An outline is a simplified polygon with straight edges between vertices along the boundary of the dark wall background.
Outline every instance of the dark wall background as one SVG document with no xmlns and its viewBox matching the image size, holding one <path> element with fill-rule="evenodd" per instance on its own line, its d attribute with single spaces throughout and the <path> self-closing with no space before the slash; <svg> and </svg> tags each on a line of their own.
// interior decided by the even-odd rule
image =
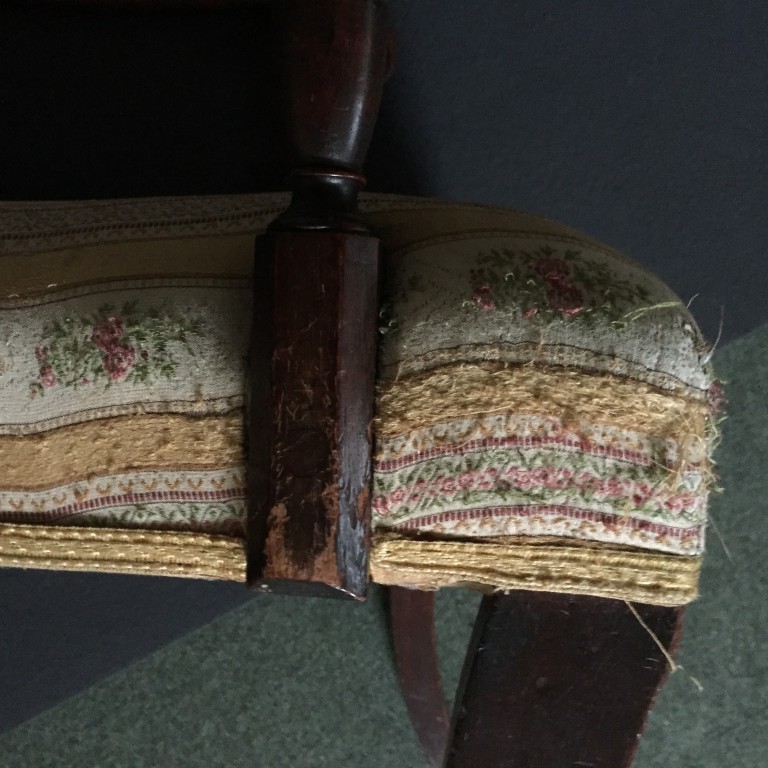
<svg viewBox="0 0 768 768">
<path fill-rule="evenodd" d="M 768 240 L 766 130 L 768 123 L 768 5 L 760 0 L 640 1 L 388 0 L 398 38 L 397 68 L 388 88 L 370 154 L 369 185 L 372 190 L 446 197 L 520 208 L 565 221 L 634 256 L 664 277 L 691 306 L 707 334 L 715 339 L 722 319 L 721 345 L 768 321 L 765 245 Z M 120 12 L 23 2 L 0 5 L 0 199 L 66 199 L 249 192 L 280 188 L 283 171 L 274 107 L 274 75 L 269 17 L 263 4 L 235 10 Z M 14 649 L 0 660 L 0 725 L 8 728 L 248 598 L 230 586 L 157 579 L 0 572 L 0 649 Z"/>
</svg>

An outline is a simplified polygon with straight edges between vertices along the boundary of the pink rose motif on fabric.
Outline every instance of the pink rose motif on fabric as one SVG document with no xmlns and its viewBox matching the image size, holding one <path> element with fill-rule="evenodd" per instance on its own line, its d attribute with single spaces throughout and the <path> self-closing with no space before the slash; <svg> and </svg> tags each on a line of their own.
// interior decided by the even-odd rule
<svg viewBox="0 0 768 768">
<path fill-rule="evenodd" d="M 91 341 L 104 353 L 101 358 L 103 368 L 111 382 L 115 382 L 123 380 L 134 366 L 136 361 L 135 348 L 119 341 L 125 330 L 124 324 L 118 317 L 110 316 L 95 326 L 91 334 Z M 146 356 L 147 352 L 143 352 L 141 356 Z"/>
<path fill-rule="evenodd" d="M 57 378 L 52 366 L 48 361 L 49 349 L 47 346 L 39 346 L 35 348 L 35 357 L 39 367 L 39 371 L 37 385 L 43 389 L 49 389 L 55 387 L 58 382 Z"/>
<path fill-rule="evenodd" d="M 548 285 L 547 298 L 550 306 L 568 318 L 584 310 L 584 297 L 582 291 L 572 283 L 568 264 L 562 259 L 550 256 L 544 256 L 539 258 L 534 267 L 535 272 L 543 278 Z"/>
<path fill-rule="evenodd" d="M 105 352 L 109 352 L 113 349 L 124 332 L 124 325 L 122 321 L 114 316 L 110 316 L 94 327 L 91 336 L 92 342 L 100 349 Z"/>
<path fill-rule="evenodd" d="M 89 315 L 78 317 L 66 316 L 43 327 L 43 339 L 33 350 L 39 373 L 30 386 L 30 396 L 35 397 L 55 387 L 76 388 L 101 384 L 105 388 L 121 383 L 150 384 L 161 378 L 171 380 L 177 375 L 181 355 L 194 356 L 195 350 L 189 343 L 189 337 L 204 333 L 203 322 L 198 319 L 181 317 L 174 313 L 152 307 L 140 307 L 136 301 L 117 307 L 105 305 Z"/>
<path fill-rule="evenodd" d="M 46 388 L 53 388 L 58 382 L 55 373 L 50 365 L 45 365 L 41 367 L 39 376 L 43 387 Z"/>
<path fill-rule="evenodd" d="M 584 310 L 584 297 L 582 293 L 576 286 L 567 283 L 556 289 L 549 290 L 547 294 L 550 306 L 558 311 L 567 317 L 575 315 Z"/>
<path fill-rule="evenodd" d="M 546 282 L 553 286 L 558 286 L 569 282 L 570 273 L 568 265 L 563 259 L 549 256 L 542 256 L 536 262 L 534 269 Z"/>
<path fill-rule="evenodd" d="M 492 292 L 489 286 L 483 285 L 475 289 L 472 299 L 475 305 L 486 311 L 492 311 L 495 307 L 495 303 Z"/>
<path fill-rule="evenodd" d="M 136 360 L 135 351 L 133 347 L 121 345 L 114 345 L 108 353 L 102 356 L 102 365 L 110 381 L 115 382 L 120 381 L 126 377 L 135 364 Z"/>
<path fill-rule="evenodd" d="M 612 264 L 575 249 L 544 245 L 530 250 L 503 248 L 477 254 L 475 265 L 469 272 L 470 294 L 463 302 L 465 310 L 510 311 L 525 321 L 546 322 L 577 319 L 584 323 L 598 321 L 612 324 L 617 328 L 625 327 L 633 312 L 652 303 L 650 288 L 639 280 L 620 274 Z"/>
</svg>

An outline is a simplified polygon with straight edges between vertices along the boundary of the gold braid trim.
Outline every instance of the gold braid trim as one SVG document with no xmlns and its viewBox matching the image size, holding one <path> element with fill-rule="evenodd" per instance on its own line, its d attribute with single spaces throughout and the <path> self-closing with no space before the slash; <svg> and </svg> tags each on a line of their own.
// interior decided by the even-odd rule
<svg viewBox="0 0 768 768">
<path fill-rule="evenodd" d="M 468 586 L 490 591 L 518 589 L 588 595 L 663 606 L 681 606 L 693 600 L 698 596 L 698 580 L 701 564 L 700 558 L 616 549 L 534 543 L 498 544 L 483 542 L 414 540 L 385 534 L 377 534 L 374 539 L 370 567 L 373 580 L 379 583 L 431 590 L 451 586 Z"/>
<path fill-rule="evenodd" d="M 195 533 L 161 531 L 151 532 L 139 530 L 0 524 L 0 566 L 60 570 L 91 571 L 245 581 L 245 541 L 232 538 Z"/>
<path fill-rule="evenodd" d="M 455 365 L 461 361 L 466 364 L 482 364 L 488 362 L 541 368 L 578 369 L 585 375 L 604 375 L 640 381 L 673 395 L 677 394 L 702 402 L 707 399 L 707 392 L 687 383 L 679 377 L 667 372 L 649 369 L 644 366 L 613 355 L 609 353 L 574 347 L 567 344 L 520 341 L 515 343 L 476 343 L 456 346 L 445 349 L 437 349 L 414 356 L 380 363 L 380 381 L 386 382 L 426 373 L 447 365 Z"/>
<path fill-rule="evenodd" d="M 484 363 L 444 366 L 437 370 L 387 382 L 378 389 L 376 429 L 380 436 L 394 436 L 434 424 L 499 412 L 539 413 L 560 419 L 567 424 L 583 419 L 662 437 L 682 438 L 693 436 L 702 438 L 706 433 L 707 404 L 678 395 L 666 393 L 645 383 L 609 375 L 587 374 L 580 370 L 526 365 Z"/>
<path fill-rule="evenodd" d="M 520 589 L 590 595 L 658 605 L 679 606 L 696 599 L 701 559 L 644 552 L 575 546 L 532 544 L 502 544 L 413 540 L 378 534 L 375 538 L 371 561 L 371 575 L 375 582 L 430 590 L 450 586 L 467 586 L 497 590 Z M 245 581 L 245 541 L 206 534 L 14 525 L 4 524 L 0 526 L 0 566 L 221 579 L 241 582 Z"/>
</svg>

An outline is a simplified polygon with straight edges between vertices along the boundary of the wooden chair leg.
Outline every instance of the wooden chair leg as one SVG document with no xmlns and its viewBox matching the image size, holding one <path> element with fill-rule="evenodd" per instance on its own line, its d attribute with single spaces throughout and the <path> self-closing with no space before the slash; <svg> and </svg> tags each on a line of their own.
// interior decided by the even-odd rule
<svg viewBox="0 0 768 768">
<path fill-rule="evenodd" d="M 253 330 L 250 354 L 248 584 L 256 589 L 286 593 L 364 599 L 367 594 L 376 348 L 378 333 L 379 241 L 358 212 L 357 196 L 365 181 L 360 172 L 373 129 L 392 55 L 391 35 L 386 8 L 374 0 L 280 0 L 274 3 L 276 33 L 283 59 L 286 129 L 293 162 L 291 205 L 257 241 L 254 273 Z"/>
<path fill-rule="evenodd" d="M 670 655 L 677 650 L 682 626 L 683 609 L 637 605 L 635 609 L 645 627 L 625 602 L 588 597 L 520 591 L 486 597 L 480 607 L 456 699 L 453 721 L 449 730 L 440 678 L 434 627 L 434 594 L 395 588 L 389 589 L 392 627 L 399 677 L 410 716 L 431 768 L 629 768 L 649 711 L 669 671 L 668 659 L 648 631 L 652 632 Z"/>
<path fill-rule="evenodd" d="M 435 602 L 435 593 L 392 587 L 389 592 L 391 627 L 397 667 L 401 686 L 410 718 L 418 737 L 430 768 L 438 768 L 442 765 L 448 741 L 450 717 L 442 689 L 437 648 L 434 616 Z"/>
</svg>

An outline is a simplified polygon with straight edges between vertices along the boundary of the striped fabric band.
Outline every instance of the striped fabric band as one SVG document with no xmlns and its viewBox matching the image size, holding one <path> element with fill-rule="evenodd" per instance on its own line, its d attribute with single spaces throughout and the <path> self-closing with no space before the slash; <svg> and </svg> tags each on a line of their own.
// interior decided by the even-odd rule
<svg viewBox="0 0 768 768">
<path fill-rule="evenodd" d="M 516 212 L 429 200 L 367 196 L 362 203 L 384 243 L 387 257 L 381 317 L 374 473 L 372 574 L 377 580 L 429 588 L 467 583 L 486 588 L 553 589 L 679 605 L 693 598 L 705 538 L 707 496 L 715 477 L 710 456 L 716 433 L 711 401 L 718 396 L 708 364 L 709 350 L 685 306 L 657 278 L 605 246 L 557 224 Z M 253 239 L 286 204 L 284 195 L 0 205 L 0 564 L 243 579 L 246 504 L 244 414 Z"/>
</svg>

